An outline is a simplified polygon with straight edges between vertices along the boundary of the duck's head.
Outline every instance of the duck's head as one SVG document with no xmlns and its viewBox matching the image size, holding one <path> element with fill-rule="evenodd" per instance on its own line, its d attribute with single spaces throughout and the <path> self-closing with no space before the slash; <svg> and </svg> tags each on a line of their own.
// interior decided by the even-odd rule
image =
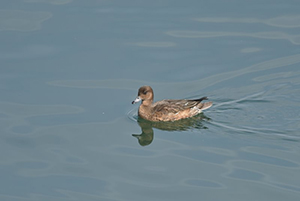
<svg viewBox="0 0 300 201">
<path fill-rule="evenodd" d="M 132 104 L 136 103 L 140 101 L 142 101 L 142 105 L 143 103 L 146 104 L 151 104 L 153 101 L 154 96 L 152 88 L 149 86 L 144 86 L 140 87 L 138 91 L 138 95 L 134 101 L 132 101 Z"/>
</svg>

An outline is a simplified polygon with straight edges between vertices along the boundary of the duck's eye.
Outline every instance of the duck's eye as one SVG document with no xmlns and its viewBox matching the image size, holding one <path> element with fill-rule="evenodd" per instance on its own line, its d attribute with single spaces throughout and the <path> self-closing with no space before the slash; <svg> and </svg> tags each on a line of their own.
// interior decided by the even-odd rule
<svg viewBox="0 0 300 201">
<path fill-rule="evenodd" d="M 144 93 L 146 96 L 147 92 L 148 91 L 143 91 L 143 95 Z"/>
</svg>

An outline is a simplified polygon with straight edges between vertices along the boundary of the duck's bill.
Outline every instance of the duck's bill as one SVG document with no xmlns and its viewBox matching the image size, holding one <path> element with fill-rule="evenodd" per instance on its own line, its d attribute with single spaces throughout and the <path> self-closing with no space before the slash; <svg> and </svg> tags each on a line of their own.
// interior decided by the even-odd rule
<svg viewBox="0 0 300 201">
<path fill-rule="evenodd" d="M 133 102 L 132 100 L 132 104 L 134 104 L 141 101 L 141 98 L 138 96 Z"/>
</svg>

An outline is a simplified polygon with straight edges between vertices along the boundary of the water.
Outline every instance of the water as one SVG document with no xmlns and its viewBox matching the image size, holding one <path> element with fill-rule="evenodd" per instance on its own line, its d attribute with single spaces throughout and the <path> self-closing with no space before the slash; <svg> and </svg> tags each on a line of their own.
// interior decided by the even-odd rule
<svg viewBox="0 0 300 201">
<path fill-rule="evenodd" d="M 13 1 L 3 0 L 1 4 L 0 17 L 1 42 L 0 51 L 0 89 L 1 93 L 0 102 L 0 200 L 40 200 L 221 200 L 300 200 L 300 134 L 300 92 L 299 88 L 300 76 L 300 34 L 300 3 L 293 1 L 208 1 L 79 1 L 31 0 Z M 137 118 L 137 106 L 129 104 L 136 97 L 138 88 L 143 85 L 152 85 L 156 100 L 167 98 L 198 98 L 207 95 L 215 104 L 203 114 L 191 119 L 165 124 L 154 124 Z"/>
</svg>

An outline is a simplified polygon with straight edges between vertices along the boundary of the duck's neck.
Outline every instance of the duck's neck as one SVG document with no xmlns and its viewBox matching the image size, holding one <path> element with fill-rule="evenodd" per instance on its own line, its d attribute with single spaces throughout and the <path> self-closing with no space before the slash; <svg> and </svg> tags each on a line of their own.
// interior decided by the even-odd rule
<svg viewBox="0 0 300 201">
<path fill-rule="evenodd" d="M 144 100 L 141 105 L 142 107 L 142 105 L 146 107 L 151 106 L 153 101 L 151 100 Z"/>
<path fill-rule="evenodd" d="M 151 108 L 152 101 L 143 101 L 139 108 L 139 116 L 140 116 L 145 119 L 149 119 L 150 115 L 151 117 L 152 111 L 152 106 Z"/>
</svg>

